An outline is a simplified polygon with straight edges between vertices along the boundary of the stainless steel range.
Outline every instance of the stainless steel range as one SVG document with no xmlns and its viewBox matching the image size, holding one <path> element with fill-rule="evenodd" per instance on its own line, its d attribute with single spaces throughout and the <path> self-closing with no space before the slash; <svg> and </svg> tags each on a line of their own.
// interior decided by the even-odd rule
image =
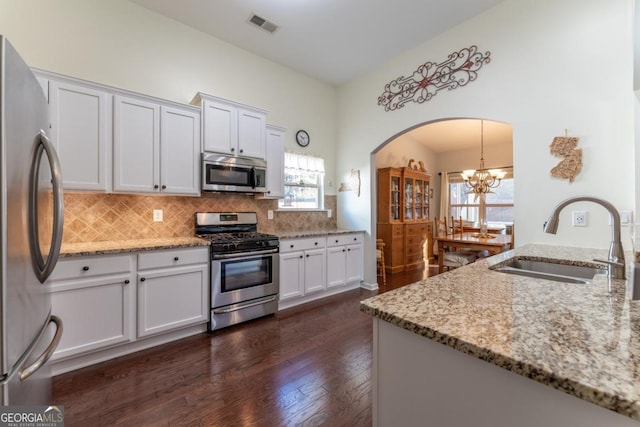
<svg viewBox="0 0 640 427">
<path fill-rule="evenodd" d="M 255 212 L 230 212 L 220 213 L 196 213 L 195 231 L 197 236 L 210 240 L 211 266 L 210 288 L 211 304 L 209 331 L 211 331 L 276 312 L 277 308 L 279 287 L 279 241 L 277 236 L 257 232 L 257 216 Z"/>
</svg>

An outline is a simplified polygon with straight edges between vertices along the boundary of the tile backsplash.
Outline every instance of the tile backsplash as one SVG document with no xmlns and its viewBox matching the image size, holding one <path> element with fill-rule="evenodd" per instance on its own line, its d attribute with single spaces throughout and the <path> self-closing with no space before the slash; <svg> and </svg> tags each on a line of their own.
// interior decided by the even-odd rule
<svg viewBox="0 0 640 427">
<path fill-rule="evenodd" d="M 259 231 L 267 233 L 336 228 L 336 196 L 325 196 L 325 209 L 331 209 L 334 214 L 328 219 L 326 211 L 283 212 L 277 210 L 277 200 L 257 199 L 250 195 L 215 193 L 207 193 L 199 197 L 159 196 L 148 196 L 113 194 L 81 193 L 64 193 L 65 213 L 63 243 L 73 243 L 133 239 L 194 236 L 194 216 L 195 212 L 218 211 L 257 211 Z M 163 209 L 163 222 L 153 222 L 153 209 Z M 274 220 L 269 220 L 267 216 L 267 210 L 274 210 Z"/>
</svg>

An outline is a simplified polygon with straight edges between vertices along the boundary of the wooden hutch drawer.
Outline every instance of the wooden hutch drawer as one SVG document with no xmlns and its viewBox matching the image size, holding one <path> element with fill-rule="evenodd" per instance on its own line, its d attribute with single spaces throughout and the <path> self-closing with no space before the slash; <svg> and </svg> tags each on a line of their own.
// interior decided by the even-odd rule
<svg viewBox="0 0 640 427">
<path fill-rule="evenodd" d="M 406 227 L 406 235 L 409 236 L 425 235 L 429 233 L 430 231 L 430 223 L 425 222 L 423 223 L 415 223 L 407 224 Z"/>
</svg>

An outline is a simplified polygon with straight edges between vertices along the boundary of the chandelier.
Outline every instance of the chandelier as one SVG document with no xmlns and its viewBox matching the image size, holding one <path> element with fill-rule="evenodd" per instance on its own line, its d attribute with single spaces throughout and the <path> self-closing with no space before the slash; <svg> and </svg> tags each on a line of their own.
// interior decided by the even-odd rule
<svg viewBox="0 0 640 427">
<path fill-rule="evenodd" d="M 468 193 L 473 193 L 477 195 L 482 194 L 493 193 L 492 189 L 499 186 L 506 173 L 506 172 L 499 169 L 486 169 L 483 153 L 484 121 L 481 119 L 481 149 L 480 166 L 478 170 L 464 170 L 461 175 L 466 185 L 469 190 Z"/>
</svg>

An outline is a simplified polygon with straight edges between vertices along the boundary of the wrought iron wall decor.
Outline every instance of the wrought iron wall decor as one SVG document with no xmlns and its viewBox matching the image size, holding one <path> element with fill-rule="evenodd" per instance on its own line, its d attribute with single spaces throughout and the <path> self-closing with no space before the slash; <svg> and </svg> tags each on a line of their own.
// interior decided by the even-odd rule
<svg viewBox="0 0 640 427">
<path fill-rule="evenodd" d="M 452 90 L 465 85 L 477 78 L 477 71 L 485 64 L 490 62 L 490 52 L 481 53 L 477 51 L 477 46 L 473 45 L 468 48 L 464 48 L 457 52 L 451 53 L 446 60 L 440 63 L 427 62 L 419 66 L 415 72 L 409 77 L 401 76 L 385 85 L 384 92 L 378 98 L 378 105 L 382 105 L 387 112 L 403 108 L 406 103 L 410 102 L 423 103 L 429 100 L 443 89 Z"/>
</svg>

